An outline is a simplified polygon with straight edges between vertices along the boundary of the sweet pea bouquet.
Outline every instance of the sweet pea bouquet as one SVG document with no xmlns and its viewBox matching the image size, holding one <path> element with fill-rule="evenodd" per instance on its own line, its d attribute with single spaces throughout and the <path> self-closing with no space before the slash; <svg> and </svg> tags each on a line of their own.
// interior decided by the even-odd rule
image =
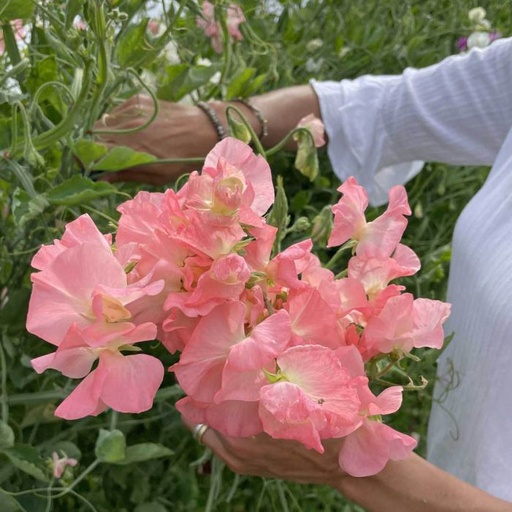
<svg viewBox="0 0 512 512">
<path fill-rule="evenodd" d="M 229 137 L 216 145 L 206 158 L 202 172 L 193 172 L 181 190 L 161 193 L 142 192 L 119 206 L 120 218 L 116 236 L 102 234 L 86 214 L 67 225 L 62 239 L 40 249 L 33 259 L 33 287 L 27 322 L 28 330 L 56 347 L 55 351 L 31 361 L 37 373 L 53 368 L 74 379 L 83 379 L 54 412 L 60 418 L 73 419 L 99 414 L 107 409 L 134 414 L 150 409 L 165 372 L 161 360 L 141 352 L 141 343 L 157 339 L 172 353 L 180 351 L 179 361 L 170 368 L 186 396 L 176 403 L 177 410 L 192 422 L 205 423 L 225 435 L 245 437 L 265 433 L 275 438 L 297 440 L 307 448 L 323 452 L 322 439 L 344 438 L 339 456 L 340 467 L 354 476 L 377 474 L 390 459 L 404 459 L 415 448 L 416 440 L 383 424 L 382 417 L 400 409 L 403 387 L 393 385 L 376 395 L 370 386 L 415 347 L 441 347 L 444 338 L 442 324 L 449 314 L 449 305 L 439 301 L 415 298 L 392 280 L 418 272 L 421 263 L 413 251 L 400 243 L 410 211 L 405 190 L 399 185 L 390 191 L 388 209 L 371 223 L 364 217 L 368 202 L 366 191 L 351 177 L 342 184 L 340 201 L 332 207 L 335 222 L 327 245 L 353 251 L 347 269 L 335 276 L 312 251 L 312 240 L 305 240 L 275 252 L 278 230 L 264 217 L 274 202 L 274 189 L 269 164 L 241 141 Z"/>
</svg>

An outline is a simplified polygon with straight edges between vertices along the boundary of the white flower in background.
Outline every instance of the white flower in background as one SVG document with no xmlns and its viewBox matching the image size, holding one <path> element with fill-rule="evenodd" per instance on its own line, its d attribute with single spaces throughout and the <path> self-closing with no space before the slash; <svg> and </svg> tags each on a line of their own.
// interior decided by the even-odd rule
<svg viewBox="0 0 512 512">
<path fill-rule="evenodd" d="M 212 64 L 211 60 L 207 58 L 205 58 L 199 57 L 196 62 L 197 65 L 201 66 L 210 67 Z"/>
<path fill-rule="evenodd" d="M 485 9 L 481 7 L 477 7 L 472 9 L 468 12 L 468 17 L 470 21 L 474 23 L 479 24 L 485 19 L 486 13 Z"/>
<path fill-rule="evenodd" d="M 322 67 L 324 62 L 324 58 L 314 59 L 310 57 L 311 58 L 308 58 L 305 64 L 305 68 L 307 72 L 312 73 L 316 73 L 320 71 Z"/>
<path fill-rule="evenodd" d="M 169 41 L 166 45 L 163 50 L 163 52 L 167 61 L 170 64 L 179 64 L 181 61 L 178 52 L 177 48 L 177 44 L 173 41 Z"/>
<path fill-rule="evenodd" d="M 318 38 L 316 38 L 309 41 L 306 46 L 308 52 L 313 52 L 318 49 L 322 47 L 324 43 L 322 39 Z"/>
<path fill-rule="evenodd" d="M 477 31 L 470 34 L 467 40 L 467 49 L 478 48 L 484 48 L 488 46 L 491 42 L 491 37 L 489 33 L 485 32 Z"/>
<path fill-rule="evenodd" d="M 338 53 L 338 56 L 340 59 L 346 56 L 351 50 L 352 49 L 348 46 L 343 46 Z"/>
</svg>

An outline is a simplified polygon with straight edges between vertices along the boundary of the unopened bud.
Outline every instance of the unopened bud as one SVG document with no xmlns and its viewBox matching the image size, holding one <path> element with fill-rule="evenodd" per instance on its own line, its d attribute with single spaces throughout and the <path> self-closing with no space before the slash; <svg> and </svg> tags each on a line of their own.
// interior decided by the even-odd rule
<svg viewBox="0 0 512 512">
<path fill-rule="evenodd" d="M 228 126 L 230 135 L 247 144 L 251 142 L 252 139 L 250 131 L 245 123 L 237 120 L 232 116 L 228 116 Z"/>
<path fill-rule="evenodd" d="M 311 135 L 303 133 L 299 133 L 297 138 L 298 148 L 294 165 L 298 170 L 312 182 L 317 176 L 319 171 L 319 167 L 316 147 L 314 146 Z"/>
<path fill-rule="evenodd" d="M 314 243 L 320 244 L 322 246 L 326 246 L 333 226 L 333 216 L 330 205 L 326 205 L 314 218 L 312 227 L 311 238 Z"/>
</svg>

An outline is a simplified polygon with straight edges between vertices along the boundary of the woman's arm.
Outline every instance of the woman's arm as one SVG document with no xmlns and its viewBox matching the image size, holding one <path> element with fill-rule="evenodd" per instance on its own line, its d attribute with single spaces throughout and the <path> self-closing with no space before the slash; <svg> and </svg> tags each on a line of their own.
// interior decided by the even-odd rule
<svg viewBox="0 0 512 512">
<path fill-rule="evenodd" d="M 370 512 L 508 512 L 512 511 L 512 505 L 466 483 L 443 471 L 415 454 L 407 459 L 400 461 L 390 461 L 382 472 L 374 476 L 363 478 L 358 478 L 347 476 L 341 477 L 336 486 L 337 490 L 345 496 L 364 507 Z"/>
<path fill-rule="evenodd" d="M 128 146 L 137 151 L 147 152 L 161 159 L 204 157 L 218 141 L 216 130 L 206 114 L 199 107 L 162 101 L 160 101 L 158 114 L 154 122 L 143 130 L 128 134 L 108 134 L 100 135 L 101 141 L 110 146 Z M 276 144 L 292 130 L 303 117 L 311 113 L 320 116 L 320 110 L 317 96 L 309 85 L 302 85 L 278 90 L 252 98 L 251 103 L 261 110 L 268 121 L 268 135 L 262 139 L 263 146 L 270 147 Z M 154 106 L 152 100 L 145 96 L 135 96 L 101 118 L 96 125 L 96 130 L 122 130 L 134 128 L 143 125 L 153 112 Z M 174 179 L 183 173 L 201 167 L 201 163 L 171 163 L 146 165 L 108 175 L 109 181 L 119 181 L 126 180 L 157 184 L 164 184 Z M 252 110 L 241 103 L 233 103 L 244 115 L 251 124 L 256 134 L 261 132 L 261 123 Z M 226 111 L 227 102 L 214 101 L 210 103 L 225 128 L 227 126 Z"/>
<path fill-rule="evenodd" d="M 414 454 L 407 459 L 400 461 L 390 461 L 382 472 L 374 476 L 359 478 L 348 475 L 339 468 L 338 457 L 341 439 L 324 441 L 325 453 L 321 454 L 313 450 L 308 450 L 298 442 L 272 439 L 265 434 L 250 438 L 228 438 L 209 428 L 202 437 L 202 442 L 227 464 L 234 472 L 242 474 L 275 478 L 305 483 L 330 485 L 346 497 L 366 508 L 370 512 L 512 512 L 512 504 L 492 496 L 452 476 Z"/>
</svg>

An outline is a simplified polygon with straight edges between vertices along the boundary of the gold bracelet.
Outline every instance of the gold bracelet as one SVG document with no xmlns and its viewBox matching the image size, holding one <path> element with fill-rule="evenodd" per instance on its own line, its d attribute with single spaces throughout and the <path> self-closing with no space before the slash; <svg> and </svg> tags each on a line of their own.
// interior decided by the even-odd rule
<svg viewBox="0 0 512 512">
<path fill-rule="evenodd" d="M 213 108 L 207 103 L 202 101 L 200 101 L 195 104 L 205 113 L 211 122 L 214 127 L 218 137 L 219 141 L 223 140 L 227 135 L 226 130 L 222 124 L 217 114 Z"/>
<path fill-rule="evenodd" d="M 268 121 L 263 112 L 257 107 L 250 103 L 248 99 L 242 98 L 236 98 L 229 101 L 240 103 L 244 105 L 253 112 L 256 117 L 260 123 L 261 128 L 260 133 L 257 137 L 261 140 L 268 135 Z"/>
</svg>

